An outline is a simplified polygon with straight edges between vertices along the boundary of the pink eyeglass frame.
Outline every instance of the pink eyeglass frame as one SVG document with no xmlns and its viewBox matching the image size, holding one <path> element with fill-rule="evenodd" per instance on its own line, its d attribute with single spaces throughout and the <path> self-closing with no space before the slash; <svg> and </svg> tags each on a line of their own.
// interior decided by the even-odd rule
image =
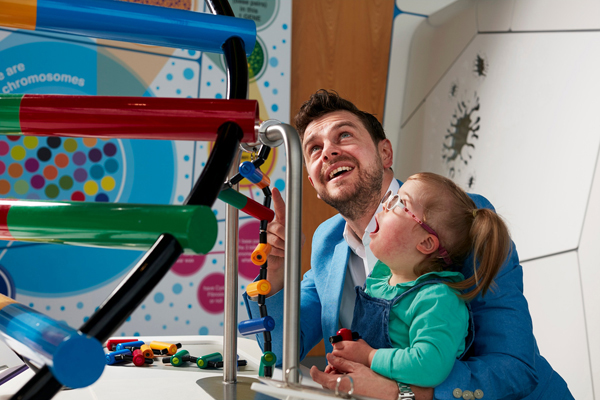
<svg viewBox="0 0 600 400">
<path fill-rule="evenodd" d="M 447 265 L 451 265 L 452 263 L 451 259 L 448 252 L 442 244 L 438 234 L 428 225 L 417 217 L 417 216 L 408 209 L 398 194 L 392 195 L 392 191 L 388 191 L 384 197 L 383 197 L 381 202 L 385 210 L 390 211 L 397 207 L 401 205 L 402 209 L 406 212 L 425 230 L 430 234 L 434 235 L 438 239 L 439 243 L 438 251 L 440 257 L 444 260 Z M 394 204 L 390 206 L 390 203 L 394 200 L 398 200 Z"/>
</svg>

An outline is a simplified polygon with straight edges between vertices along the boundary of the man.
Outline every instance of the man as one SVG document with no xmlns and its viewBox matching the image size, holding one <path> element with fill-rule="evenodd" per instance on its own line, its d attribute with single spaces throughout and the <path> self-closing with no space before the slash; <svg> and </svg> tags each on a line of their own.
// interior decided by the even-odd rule
<svg viewBox="0 0 600 400">
<path fill-rule="evenodd" d="M 369 234 L 374 228 L 374 214 L 381 209 L 380 200 L 387 191 L 397 192 L 402 182 L 395 180 L 391 169 L 393 156 L 392 147 L 377 119 L 372 115 L 361 111 L 335 93 L 319 90 L 301 108 L 295 120 L 301 140 L 309 180 L 320 198 L 338 210 L 339 214 L 321 224 L 314 235 L 310 269 L 304 276 L 301 289 L 300 353 L 302 359 L 323 337 L 329 354 L 333 350 L 327 339 L 343 327 L 350 328 L 352 321 L 356 285 L 362 285 L 376 262 L 368 247 Z M 466 360 L 456 361 L 449 378 L 434 389 L 411 387 L 417 400 L 465 398 L 512 399 L 572 399 L 566 384 L 539 353 L 532 331 L 532 323 L 522 289 L 522 272 L 514 245 L 512 252 L 496 278 L 497 288 L 483 299 L 479 296 L 471 302 L 474 319 L 475 338 Z M 284 214 L 285 206 L 279 193 L 273 190 L 273 201 L 276 218 L 269 226 L 268 240 L 273 247 L 269 260 L 268 276 L 272 289 L 266 302 L 269 314 L 277 321 L 276 330 L 272 332 L 273 350 L 280 358 L 282 342 L 283 288 Z M 328 354 L 330 364 L 339 371 L 349 373 L 354 381 L 355 393 L 381 398 L 397 399 L 413 397 L 399 397 L 400 384 L 378 375 L 366 367 Z M 334 388 L 339 375 L 322 373 L 313 367 L 310 374 L 315 381 L 330 389 Z M 250 318 L 260 316 L 257 304 L 245 298 Z M 481 196 L 471 195 L 478 207 L 492 208 L 491 204 Z M 467 279 L 473 274 L 472 263 L 468 261 L 459 269 Z M 257 336 L 262 345 L 262 335 Z"/>
</svg>

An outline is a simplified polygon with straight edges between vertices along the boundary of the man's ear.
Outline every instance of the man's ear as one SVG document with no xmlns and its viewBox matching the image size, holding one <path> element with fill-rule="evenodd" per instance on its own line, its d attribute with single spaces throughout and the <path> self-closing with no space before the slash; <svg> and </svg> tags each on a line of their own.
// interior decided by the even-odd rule
<svg viewBox="0 0 600 400">
<path fill-rule="evenodd" d="M 384 139 L 379 142 L 378 146 L 378 150 L 382 160 L 383 166 L 386 169 L 391 167 L 393 163 L 393 151 L 391 143 L 389 139 Z"/>
<path fill-rule="evenodd" d="M 417 244 L 417 250 L 421 252 L 422 254 L 427 255 L 431 254 L 436 251 L 439 247 L 439 239 L 435 236 L 431 234 L 428 234 L 422 241 Z"/>
</svg>

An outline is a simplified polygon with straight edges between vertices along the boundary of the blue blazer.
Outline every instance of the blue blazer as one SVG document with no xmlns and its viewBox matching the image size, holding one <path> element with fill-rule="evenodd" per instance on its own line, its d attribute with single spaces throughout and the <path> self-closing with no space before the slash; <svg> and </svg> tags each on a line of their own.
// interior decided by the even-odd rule
<svg viewBox="0 0 600 400">
<path fill-rule="evenodd" d="M 470 302 L 475 323 L 475 338 L 468 358 L 462 361 L 457 360 L 448 378 L 434 390 L 434 399 L 456 399 L 453 393 L 456 389 L 473 391 L 482 390 L 485 399 L 512 399 L 543 400 L 573 399 L 566 384 L 539 353 L 533 333 L 532 323 L 526 299 L 523 294 L 523 276 L 517 253 L 513 242 L 512 251 L 495 280 L 497 286 L 487 292 L 484 298 L 478 297 Z M 328 338 L 336 334 L 339 328 L 339 312 L 347 263 L 351 251 L 343 237 L 345 221 L 339 214 L 321 224 L 314 234 L 312 243 L 311 268 L 305 275 L 301 284 L 300 347 L 301 360 L 323 338 L 327 353 L 333 350 Z M 283 290 L 266 299 L 268 314 L 276 320 L 276 328 L 272 333 L 272 350 L 278 356 L 278 365 L 281 365 L 283 333 Z M 260 318 L 259 307 L 244 294 L 245 303 L 250 318 Z M 471 195 L 478 208 L 494 208 L 487 199 L 478 195 Z M 462 273 L 467 278 L 472 276 L 472 258 L 464 263 Z M 257 334 L 258 343 L 263 347 L 263 335 Z"/>
</svg>

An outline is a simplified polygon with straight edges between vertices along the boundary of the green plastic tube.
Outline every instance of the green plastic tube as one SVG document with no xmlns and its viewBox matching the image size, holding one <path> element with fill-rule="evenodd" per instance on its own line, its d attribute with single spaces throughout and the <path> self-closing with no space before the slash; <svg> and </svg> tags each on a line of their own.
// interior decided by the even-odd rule
<svg viewBox="0 0 600 400">
<path fill-rule="evenodd" d="M 104 203 L 65 202 L 30 200 L 0 200 L 0 239 L 39 242 L 140 250 L 148 250 L 162 233 L 168 233 L 174 236 L 187 254 L 206 254 L 212 249 L 216 241 L 218 228 L 216 218 L 210 207 L 204 206 L 147 205 Z"/>
</svg>

